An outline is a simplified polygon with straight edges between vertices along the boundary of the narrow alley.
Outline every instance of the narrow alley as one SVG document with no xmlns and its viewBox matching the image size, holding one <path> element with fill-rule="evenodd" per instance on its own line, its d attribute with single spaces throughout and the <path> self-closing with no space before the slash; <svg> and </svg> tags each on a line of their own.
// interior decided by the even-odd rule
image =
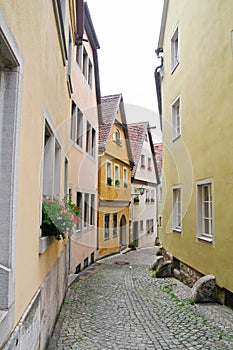
<svg viewBox="0 0 233 350">
<path fill-rule="evenodd" d="M 149 269 L 150 264 L 155 260 L 156 247 L 139 249 L 125 254 L 119 254 L 103 259 L 98 263 L 80 273 L 79 277 L 71 284 L 65 300 L 54 332 L 48 350 L 66 350 L 70 349 L 91 350 L 103 350 L 112 349 L 119 350 L 132 349 L 136 350 L 161 349 L 233 349 L 233 313 L 231 309 L 218 304 L 199 304 L 193 305 L 191 298 L 191 289 L 173 278 L 158 279 L 152 277 L 152 273 Z"/>
</svg>

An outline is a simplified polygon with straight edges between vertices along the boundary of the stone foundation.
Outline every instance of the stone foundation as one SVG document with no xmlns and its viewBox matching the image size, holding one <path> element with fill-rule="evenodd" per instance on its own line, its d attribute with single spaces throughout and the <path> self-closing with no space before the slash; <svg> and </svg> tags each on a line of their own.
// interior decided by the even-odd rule
<svg viewBox="0 0 233 350">
<path fill-rule="evenodd" d="M 61 254 L 39 289 L 19 322 L 5 345 L 0 350 L 44 350 L 47 346 L 50 338 L 66 292 L 68 283 L 68 245 L 66 245 L 62 251 Z"/>
</svg>

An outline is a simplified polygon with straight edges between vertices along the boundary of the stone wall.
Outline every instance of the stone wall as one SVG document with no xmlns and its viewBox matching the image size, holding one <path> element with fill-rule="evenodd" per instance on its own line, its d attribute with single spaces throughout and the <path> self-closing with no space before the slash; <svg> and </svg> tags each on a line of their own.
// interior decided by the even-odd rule
<svg viewBox="0 0 233 350">
<path fill-rule="evenodd" d="M 66 292 L 68 283 L 68 245 L 66 245 L 62 251 L 59 257 L 50 272 L 47 276 L 31 302 L 17 326 L 5 345 L 0 350 L 43 350 L 47 347 L 49 338 L 50 338 Z"/>
</svg>

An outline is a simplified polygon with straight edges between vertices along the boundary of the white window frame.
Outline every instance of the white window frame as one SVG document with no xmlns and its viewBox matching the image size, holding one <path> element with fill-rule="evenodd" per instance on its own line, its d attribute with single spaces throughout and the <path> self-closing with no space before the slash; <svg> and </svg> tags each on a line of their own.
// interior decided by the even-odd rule
<svg viewBox="0 0 233 350">
<path fill-rule="evenodd" d="M 196 223 L 197 239 L 206 241 L 210 243 L 214 243 L 214 182 L 213 178 L 207 178 L 209 179 L 204 179 L 196 182 L 196 207 L 197 219 Z M 203 197 L 204 196 L 203 191 L 204 187 L 208 187 L 208 199 L 206 202 Z M 208 230 L 209 228 L 209 233 L 203 232 L 205 231 L 204 227 L 204 223 L 205 219 L 209 221 Z M 205 203 L 208 206 L 208 210 L 207 217 L 204 211 L 204 207 Z"/>
<path fill-rule="evenodd" d="M 180 185 L 176 186 L 173 186 L 172 189 L 172 225 L 173 231 L 181 233 L 182 231 L 182 186 Z"/>
<path fill-rule="evenodd" d="M 81 148 L 82 148 L 83 144 L 83 114 L 74 101 L 72 101 L 72 106 L 71 125 L 71 139 L 74 143 L 77 146 Z"/>
<path fill-rule="evenodd" d="M 172 35 L 171 40 L 171 74 L 173 73 L 179 64 L 180 62 L 180 46 L 179 29 L 179 25 L 177 25 Z"/>
<path fill-rule="evenodd" d="M 120 166 L 118 164 L 114 164 L 114 185 L 117 189 L 118 187 L 119 189 L 120 185 L 116 185 L 116 181 L 119 180 L 120 182 Z"/>
<path fill-rule="evenodd" d="M 104 240 L 109 240 L 110 238 L 110 213 L 105 213 L 104 216 Z M 107 228 L 106 225 L 106 219 L 107 215 L 109 219 L 108 219 L 109 221 L 108 222 L 109 226 Z"/>
<path fill-rule="evenodd" d="M 123 167 L 123 185 L 124 189 L 127 189 L 128 187 L 128 169 L 125 167 Z"/>
<path fill-rule="evenodd" d="M 171 106 L 172 122 L 172 140 L 174 141 L 181 136 L 181 99 L 179 95 L 173 102 Z"/>
<path fill-rule="evenodd" d="M 112 224 L 113 238 L 118 237 L 118 213 L 113 213 L 112 216 Z M 116 227 L 114 224 L 114 216 L 116 219 Z"/>
<path fill-rule="evenodd" d="M 112 162 L 107 160 L 106 161 L 106 184 L 108 184 L 108 178 L 109 176 L 112 180 L 113 182 L 112 174 Z M 108 166 L 110 168 L 110 172 L 111 172 L 109 175 L 108 172 Z"/>
<path fill-rule="evenodd" d="M 145 168 L 146 164 L 146 158 L 144 154 L 141 154 L 141 156 L 140 160 L 141 164 L 140 163 L 141 168 Z"/>
</svg>

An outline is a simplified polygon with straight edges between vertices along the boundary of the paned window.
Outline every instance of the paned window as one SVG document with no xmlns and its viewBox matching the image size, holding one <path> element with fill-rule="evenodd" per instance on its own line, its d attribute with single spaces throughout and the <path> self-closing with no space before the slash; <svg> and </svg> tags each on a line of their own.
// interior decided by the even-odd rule
<svg viewBox="0 0 233 350">
<path fill-rule="evenodd" d="M 176 231 L 181 232 L 182 228 L 182 204 L 181 191 L 181 187 L 176 187 L 174 188 L 173 189 L 173 199 L 172 197 L 173 203 L 172 214 L 173 230 Z"/>
<path fill-rule="evenodd" d="M 104 217 L 104 239 L 107 240 L 110 238 L 110 214 L 105 214 Z"/>
<path fill-rule="evenodd" d="M 117 213 L 114 213 L 113 216 L 113 237 L 117 237 L 118 235 L 118 217 Z"/>
<path fill-rule="evenodd" d="M 173 104 L 172 105 L 172 136 L 173 140 L 177 138 L 181 135 L 181 122 L 180 105 L 180 98 L 177 98 Z"/>
<path fill-rule="evenodd" d="M 171 39 L 171 71 L 173 72 L 178 65 L 180 61 L 179 46 L 179 28 L 177 27 L 174 32 Z"/>
<path fill-rule="evenodd" d="M 197 234 L 198 238 L 206 240 L 210 242 L 214 241 L 213 240 L 213 180 L 211 179 L 212 180 L 201 181 L 197 183 Z"/>
</svg>

